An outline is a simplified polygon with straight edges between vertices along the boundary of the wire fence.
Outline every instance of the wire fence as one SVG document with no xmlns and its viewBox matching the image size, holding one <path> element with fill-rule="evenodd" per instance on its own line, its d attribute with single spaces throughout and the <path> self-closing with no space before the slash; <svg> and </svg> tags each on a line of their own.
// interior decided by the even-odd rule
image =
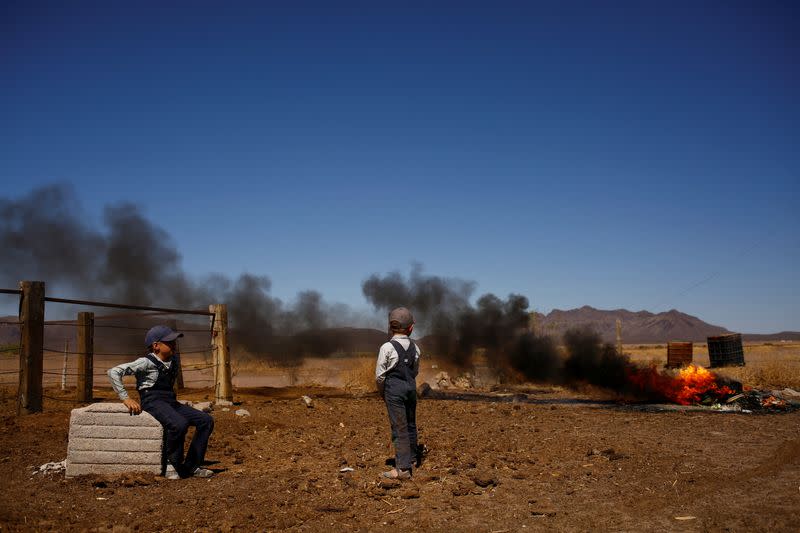
<svg viewBox="0 0 800 533">
<path fill-rule="evenodd" d="M 145 332 L 155 325 L 163 324 L 183 333 L 186 346 L 178 345 L 181 362 L 181 379 L 183 386 L 201 389 L 213 387 L 217 378 L 217 363 L 210 362 L 215 349 L 209 341 L 215 330 L 216 313 L 210 311 L 163 308 L 50 297 L 42 294 L 43 301 L 52 303 L 118 309 L 104 314 L 92 314 L 90 350 L 79 345 L 80 328 L 85 326 L 83 320 L 61 319 L 44 321 L 44 345 L 42 352 L 41 384 L 45 389 L 42 398 L 51 401 L 75 404 L 86 403 L 74 398 L 68 398 L 54 392 L 60 385 L 61 391 L 74 391 L 82 377 L 90 378 L 94 389 L 111 390 L 111 384 L 107 377 L 108 370 L 122 363 L 134 361 L 144 355 L 143 343 Z M 15 386 L 22 387 L 21 376 L 32 377 L 19 369 L 23 328 L 23 321 L 10 319 L 0 320 L 0 328 L 6 341 L 18 331 L 20 342 L 0 344 L 0 386 L 6 391 Z M 80 357 L 89 354 L 93 357 L 91 376 L 87 376 L 79 366 Z M 24 301 L 24 290 L 0 289 L 0 293 L 18 295 Z M 129 384 L 133 378 L 128 376 L 124 380 Z"/>
</svg>

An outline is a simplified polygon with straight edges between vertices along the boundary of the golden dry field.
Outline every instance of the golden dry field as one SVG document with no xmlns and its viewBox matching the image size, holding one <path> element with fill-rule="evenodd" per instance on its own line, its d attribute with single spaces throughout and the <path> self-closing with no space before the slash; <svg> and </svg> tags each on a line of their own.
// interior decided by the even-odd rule
<svg viewBox="0 0 800 533">
<path fill-rule="evenodd" d="M 762 389 L 781 389 L 789 387 L 800 391 L 800 342 L 744 343 L 745 367 L 728 367 L 714 369 L 719 374 L 739 381 L 746 386 Z M 634 361 L 640 363 L 653 363 L 661 367 L 667 362 L 667 344 L 647 344 L 645 345 L 624 345 L 623 350 Z M 695 364 L 708 367 L 709 363 L 707 347 L 706 343 L 695 343 L 693 347 L 693 360 Z"/>
</svg>

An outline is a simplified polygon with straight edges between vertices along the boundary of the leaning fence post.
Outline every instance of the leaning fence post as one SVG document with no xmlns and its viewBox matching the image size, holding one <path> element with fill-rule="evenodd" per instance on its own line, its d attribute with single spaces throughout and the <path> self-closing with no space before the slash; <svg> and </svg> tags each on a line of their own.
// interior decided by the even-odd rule
<svg viewBox="0 0 800 533">
<path fill-rule="evenodd" d="M 77 352 L 78 357 L 77 384 L 77 402 L 91 402 L 93 397 L 93 348 L 94 326 L 94 313 L 88 312 L 79 312 L 77 322 Z"/>
<path fill-rule="evenodd" d="M 616 321 L 616 348 L 617 354 L 621 356 L 623 352 L 622 335 L 622 323 L 619 317 Z"/>
<path fill-rule="evenodd" d="M 209 306 L 209 311 L 214 313 L 213 322 L 212 340 L 214 372 L 215 378 L 215 401 L 232 401 L 233 397 L 232 390 L 232 381 L 227 333 L 227 306 L 224 304 L 213 304 Z"/>
<path fill-rule="evenodd" d="M 42 385 L 43 369 L 45 290 L 45 283 L 38 281 L 22 281 L 19 285 L 21 292 L 19 315 L 21 339 L 19 357 L 20 376 L 19 381 L 17 413 L 23 415 L 42 411 Z"/>
</svg>

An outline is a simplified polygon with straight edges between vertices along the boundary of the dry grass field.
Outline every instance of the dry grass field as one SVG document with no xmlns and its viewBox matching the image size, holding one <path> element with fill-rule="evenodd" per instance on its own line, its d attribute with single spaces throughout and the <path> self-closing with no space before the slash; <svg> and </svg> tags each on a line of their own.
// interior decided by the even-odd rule
<svg viewBox="0 0 800 533">
<path fill-rule="evenodd" d="M 782 342 L 744 344 L 745 367 L 730 367 L 714 369 L 721 375 L 741 382 L 744 386 L 761 389 L 781 389 L 789 387 L 800 391 L 800 343 Z M 630 356 L 633 361 L 641 363 L 650 363 L 662 366 L 667 362 L 667 348 L 665 344 L 625 345 L 623 351 Z M 706 343 L 694 343 L 694 363 L 703 366 L 709 366 L 709 361 Z"/>
</svg>

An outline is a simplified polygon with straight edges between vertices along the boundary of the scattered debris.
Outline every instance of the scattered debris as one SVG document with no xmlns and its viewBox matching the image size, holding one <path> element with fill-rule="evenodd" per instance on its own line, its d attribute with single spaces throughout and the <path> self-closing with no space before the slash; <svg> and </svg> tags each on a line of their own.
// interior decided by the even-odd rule
<svg viewBox="0 0 800 533">
<path fill-rule="evenodd" d="M 452 387 L 453 385 L 452 381 L 447 372 L 441 371 L 436 376 L 434 379 L 434 383 L 431 387 L 441 389 L 446 389 Z"/>
<path fill-rule="evenodd" d="M 766 408 L 773 408 L 782 409 L 787 407 L 788 405 L 787 401 L 776 397 L 771 395 L 762 399 L 762 406 Z"/>
<path fill-rule="evenodd" d="M 687 516 L 679 516 L 673 517 L 677 520 L 682 521 L 693 520 L 697 518 L 694 516 L 689 515 Z"/>
<path fill-rule="evenodd" d="M 235 411 L 235 415 L 244 417 L 249 416 L 250 416 L 250 412 L 245 409 L 239 409 Z"/>
<path fill-rule="evenodd" d="M 800 396 L 795 397 L 796 392 L 792 389 L 767 391 L 751 390 L 736 395 L 728 399 L 722 410 L 739 410 L 743 412 L 758 411 L 788 411 L 800 408 Z M 726 409 L 724 408 L 732 405 L 732 409 Z"/>
<path fill-rule="evenodd" d="M 339 472 L 343 473 L 348 472 L 353 472 L 354 470 L 354 468 L 350 467 L 344 467 L 340 469 Z"/>
<path fill-rule="evenodd" d="M 466 389 L 470 389 L 474 387 L 474 382 L 472 377 L 470 373 L 465 373 L 465 374 L 456 378 L 452 383 L 457 388 Z"/>
<path fill-rule="evenodd" d="M 439 371 L 433 379 L 433 383 L 429 386 L 434 389 L 447 389 L 452 388 L 467 389 L 471 389 L 475 387 L 475 379 L 472 374 L 466 373 L 455 378 L 451 378 L 448 373 L 444 371 Z"/>
<path fill-rule="evenodd" d="M 308 408 L 313 408 L 313 402 L 312 398 L 304 394 L 301 398 L 302 400 Z"/>
<path fill-rule="evenodd" d="M 36 475 L 38 473 L 46 474 L 51 473 L 58 473 L 66 470 L 66 459 L 59 462 L 49 462 L 42 465 L 35 469 L 32 475 Z"/>
<path fill-rule="evenodd" d="M 739 400 L 743 398 L 744 396 L 745 395 L 741 393 L 733 396 L 732 396 L 726 400 L 726 403 L 729 404 Z"/>
</svg>

